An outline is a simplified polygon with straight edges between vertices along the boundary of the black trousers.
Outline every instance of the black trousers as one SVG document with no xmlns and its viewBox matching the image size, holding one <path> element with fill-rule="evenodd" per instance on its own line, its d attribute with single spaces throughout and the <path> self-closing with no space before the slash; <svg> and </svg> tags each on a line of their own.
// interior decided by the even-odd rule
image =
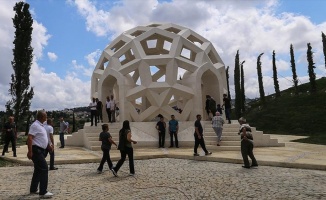
<svg viewBox="0 0 326 200">
<path fill-rule="evenodd" d="M 112 116 L 111 111 L 108 107 L 106 110 L 107 112 L 109 122 L 112 122 Z"/>
<path fill-rule="evenodd" d="M 165 141 L 165 131 L 159 131 L 159 147 L 164 147 Z"/>
<path fill-rule="evenodd" d="M 46 151 L 46 156 L 45 156 L 46 158 L 49 153 L 50 155 L 50 169 L 53 169 L 54 167 L 54 159 L 55 155 L 54 154 L 54 150 L 51 152 L 47 150 Z"/>
<path fill-rule="evenodd" d="M 250 167 L 250 162 L 249 164 L 248 155 L 252 161 L 252 165 L 258 165 L 253 153 L 253 147 L 254 147 L 252 142 L 251 142 L 247 139 L 242 139 L 241 144 L 241 153 L 243 158 L 244 164 L 244 166 L 249 167 Z"/>
<path fill-rule="evenodd" d="M 133 174 L 135 173 L 134 167 L 133 152 L 133 148 L 127 147 L 126 146 L 124 150 L 120 150 L 121 155 L 121 159 L 119 160 L 117 164 L 113 169 L 117 172 L 118 172 L 120 168 L 123 164 L 126 158 L 126 155 L 128 155 L 129 161 L 129 165 L 130 173 Z"/>
<path fill-rule="evenodd" d="M 9 145 L 10 141 L 12 146 L 13 155 L 16 156 L 16 138 L 14 134 L 5 134 L 5 146 L 4 144 L 2 155 L 6 155 L 5 154 L 8 150 Z"/>
<path fill-rule="evenodd" d="M 206 148 L 205 143 L 203 136 L 202 135 L 200 140 L 197 135 L 198 134 L 194 134 L 195 141 L 194 152 L 195 153 L 197 153 L 197 149 L 199 145 L 200 145 L 202 149 L 203 149 L 205 153 L 209 153 L 208 152 Z"/>
<path fill-rule="evenodd" d="M 173 135 L 175 139 L 175 146 L 178 147 L 178 136 L 176 131 L 170 131 L 170 146 L 173 147 L 174 146 L 173 141 Z"/>
<path fill-rule="evenodd" d="M 103 169 L 104 163 L 107 162 L 110 170 L 111 168 L 112 170 L 113 165 L 111 160 L 110 157 L 110 149 L 105 149 L 101 148 L 101 149 L 103 153 L 102 159 L 98 168 L 99 171 L 102 171 Z"/>
<path fill-rule="evenodd" d="M 99 122 L 103 122 L 102 111 L 103 110 L 97 110 L 97 120 L 98 124 Z"/>
<path fill-rule="evenodd" d="M 43 195 L 47 192 L 48 180 L 48 169 L 46 159 L 45 161 L 46 150 L 34 145 L 32 147 L 33 156 L 32 154 L 32 160 L 34 164 L 34 169 L 33 176 L 31 181 L 30 192 L 36 192 L 39 184 L 39 195 Z"/>
<path fill-rule="evenodd" d="M 91 126 L 93 126 L 93 121 L 95 121 L 95 126 L 97 126 L 97 110 L 91 110 Z"/>
</svg>

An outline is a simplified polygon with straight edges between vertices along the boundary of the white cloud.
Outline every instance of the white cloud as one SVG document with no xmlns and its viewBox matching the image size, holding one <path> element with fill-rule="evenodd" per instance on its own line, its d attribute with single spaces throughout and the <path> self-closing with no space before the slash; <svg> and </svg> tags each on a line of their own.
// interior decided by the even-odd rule
<svg viewBox="0 0 326 200">
<path fill-rule="evenodd" d="M 49 60 L 53 62 L 56 61 L 58 57 L 55 53 L 51 52 L 48 52 L 47 54 L 49 59 L 51 59 Z"/>
<path fill-rule="evenodd" d="M 34 95 L 31 106 L 31 110 L 41 109 L 54 110 L 88 105 L 89 100 L 90 82 L 84 82 L 79 79 L 72 73 L 68 73 L 67 76 L 62 79 L 55 73 L 45 73 L 44 69 L 39 67 L 38 60 L 42 57 L 44 48 L 47 44 L 51 36 L 47 33 L 47 29 L 40 23 L 34 20 L 33 27 L 32 43 L 34 58 L 30 73 L 31 86 L 34 86 Z M 1 1 L 0 12 L 0 51 L 2 54 L 0 62 L 1 69 L 0 78 L 0 110 L 5 110 L 5 104 L 11 98 L 8 94 L 9 84 L 11 81 L 10 77 L 13 72 L 11 65 L 11 62 L 13 58 L 12 52 L 13 46 L 12 42 L 14 39 L 14 30 L 12 22 L 12 18 L 14 15 L 13 7 L 16 2 L 15 0 L 11 1 Z M 57 56 L 53 53 L 49 52 L 48 55 L 50 59 Z"/>
</svg>

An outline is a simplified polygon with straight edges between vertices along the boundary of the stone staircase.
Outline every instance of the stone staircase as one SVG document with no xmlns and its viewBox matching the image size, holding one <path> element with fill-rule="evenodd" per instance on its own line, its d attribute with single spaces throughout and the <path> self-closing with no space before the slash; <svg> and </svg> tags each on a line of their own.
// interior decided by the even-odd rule
<svg viewBox="0 0 326 200">
<path fill-rule="evenodd" d="M 240 136 L 238 135 L 239 125 L 237 124 L 224 124 L 222 134 L 220 145 L 222 146 L 217 146 L 217 137 L 211 125 L 211 121 L 202 121 L 202 124 L 204 128 L 204 135 L 206 147 L 209 151 L 213 150 L 218 151 L 240 151 Z"/>
<path fill-rule="evenodd" d="M 231 124 L 225 124 L 223 128 L 221 146 L 217 146 L 217 137 L 214 131 L 211 126 L 211 121 L 201 121 L 202 125 L 204 129 L 204 133 L 205 143 L 208 150 L 221 151 L 240 151 L 240 137 L 238 134 L 239 124 L 235 121 Z M 78 131 L 67 137 L 65 142 L 67 146 L 81 146 L 93 151 L 100 151 L 101 142 L 99 140 L 99 135 L 102 130 L 101 127 L 102 123 L 100 123 L 96 126 L 90 126 L 90 123 L 85 123 L 84 128 Z M 153 134 L 151 135 L 139 130 L 139 126 L 142 126 L 143 124 L 138 123 L 138 129 L 134 123 L 133 127 L 131 123 L 132 134 L 139 143 L 133 147 L 136 148 L 149 147 L 153 148 L 157 147 L 158 143 L 158 139 L 157 132 L 152 130 L 148 131 Z M 280 147 L 286 145 L 283 143 L 279 143 L 277 139 L 271 139 L 270 136 L 265 134 L 261 131 L 257 131 L 255 127 L 252 127 L 252 132 L 254 139 L 255 143 L 255 147 Z M 179 139 L 180 147 L 193 147 L 194 143 L 193 135 L 194 131 L 193 127 L 191 127 L 186 130 L 180 131 L 180 135 Z M 111 135 L 113 140 L 118 143 L 119 130 L 120 130 L 123 124 L 118 122 L 116 123 L 109 123 L 109 131 Z M 169 134 L 166 134 L 166 145 L 169 145 Z M 147 140 L 149 137 L 154 138 L 151 141 Z M 149 127 L 155 127 L 151 123 Z M 193 126 L 193 123 L 190 124 Z"/>
<path fill-rule="evenodd" d="M 93 151 L 100 151 L 101 149 L 101 141 L 99 141 L 99 136 L 102 131 L 102 126 L 101 128 L 102 123 L 98 123 L 97 126 L 90 126 L 90 123 L 85 123 L 84 128 L 79 130 L 71 135 L 67 136 L 67 138 L 65 142 L 67 146 L 82 146 Z M 109 131 L 111 135 L 113 140 L 117 143 L 118 143 L 119 130 L 120 130 L 122 126 L 121 123 L 109 123 Z M 83 143 L 77 142 L 75 141 L 83 141 Z M 79 138 L 82 137 L 84 138 Z"/>
</svg>

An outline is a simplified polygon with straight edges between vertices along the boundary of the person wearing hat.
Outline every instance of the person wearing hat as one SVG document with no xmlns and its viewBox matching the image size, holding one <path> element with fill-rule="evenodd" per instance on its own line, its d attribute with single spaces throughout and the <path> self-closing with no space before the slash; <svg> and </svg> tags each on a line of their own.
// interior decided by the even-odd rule
<svg viewBox="0 0 326 200">
<path fill-rule="evenodd" d="M 239 133 L 238 133 L 241 137 L 241 153 L 243 158 L 244 164 L 243 168 L 257 167 L 258 165 L 258 164 L 253 153 L 254 144 L 253 141 L 253 137 L 251 131 L 251 127 L 246 123 L 246 119 L 242 117 L 239 120 L 240 126 Z M 252 161 L 251 167 L 248 159 L 248 155 Z"/>
<path fill-rule="evenodd" d="M 212 127 L 217 136 L 217 146 L 220 146 L 221 137 L 223 128 L 224 120 L 221 116 L 222 115 L 218 112 L 216 112 L 216 114 L 212 119 Z"/>
</svg>

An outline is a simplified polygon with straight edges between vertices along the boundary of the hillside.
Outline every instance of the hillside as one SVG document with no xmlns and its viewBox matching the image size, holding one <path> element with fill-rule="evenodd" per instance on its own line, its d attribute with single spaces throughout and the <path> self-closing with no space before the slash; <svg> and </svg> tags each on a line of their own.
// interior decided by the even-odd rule
<svg viewBox="0 0 326 200">
<path fill-rule="evenodd" d="M 272 94 L 266 98 L 266 104 L 261 106 L 259 101 L 250 103 L 251 108 L 244 115 L 249 123 L 265 133 L 278 134 L 305 135 L 310 137 L 309 138 L 300 140 L 300 142 L 303 142 L 319 144 L 326 144 L 326 77 L 316 80 L 318 90 L 316 94 L 312 94 L 308 93 L 310 87 L 309 83 L 303 84 L 299 86 L 300 95 L 294 95 L 294 88 L 290 88 L 281 92 L 281 97 L 275 99 Z"/>
</svg>

